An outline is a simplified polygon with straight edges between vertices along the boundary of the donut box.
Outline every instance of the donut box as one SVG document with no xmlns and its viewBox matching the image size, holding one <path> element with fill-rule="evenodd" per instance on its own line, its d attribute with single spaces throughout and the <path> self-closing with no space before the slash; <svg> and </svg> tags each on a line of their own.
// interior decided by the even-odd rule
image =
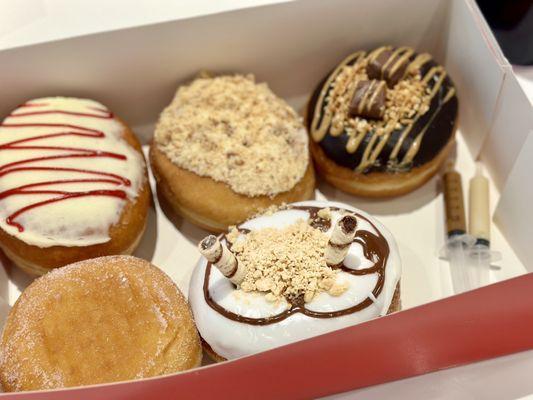
<svg viewBox="0 0 533 400">
<path fill-rule="evenodd" d="M 523 212 L 533 200 L 528 160 L 533 152 L 533 111 L 473 0 L 389 1 L 385 3 L 339 0 L 310 0 L 275 4 L 118 30 L 0 51 L 0 81 L 2 89 L 1 116 L 7 115 L 13 107 L 30 99 L 57 94 L 95 99 L 110 107 L 127 122 L 141 140 L 146 157 L 159 113 L 169 102 L 179 84 L 192 78 L 200 70 L 219 72 L 252 72 L 302 114 L 315 85 L 337 61 L 357 49 L 373 48 L 381 44 L 404 45 L 430 52 L 447 70 L 456 84 L 459 101 L 458 135 L 454 155 L 465 184 L 474 173 L 477 158 L 489 169 L 494 221 L 491 246 L 502 253 L 502 260 L 491 271 L 492 285 L 453 297 L 447 262 L 437 256 L 445 242 L 444 205 L 438 176 L 407 195 L 390 199 L 372 200 L 347 195 L 318 179 L 315 199 L 335 201 L 354 206 L 377 217 L 395 236 L 402 261 L 402 312 L 261 353 L 214 365 L 204 357 L 204 366 L 182 373 L 136 381 L 54 391 L 18 394 L 17 398 L 162 398 L 178 395 L 184 398 L 230 397 L 241 398 L 312 398 L 356 390 L 337 397 L 381 398 L 391 396 L 433 398 L 446 391 L 455 397 L 519 396 L 533 393 L 533 386 L 525 376 L 532 366 L 533 328 L 529 293 L 533 287 L 531 271 L 531 213 Z M 195 245 L 208 233 L 177 216 L 157 192 L 154 179 L 150 172 L 153 195 L 146 231 L 135 254 L 162 268 L 185 294 L 199 256 Z M 1 321 L 31 279 L 2 256 L 0 287 Z M 506 379 L 485 379 L 497 373 Z"/>
</svg>

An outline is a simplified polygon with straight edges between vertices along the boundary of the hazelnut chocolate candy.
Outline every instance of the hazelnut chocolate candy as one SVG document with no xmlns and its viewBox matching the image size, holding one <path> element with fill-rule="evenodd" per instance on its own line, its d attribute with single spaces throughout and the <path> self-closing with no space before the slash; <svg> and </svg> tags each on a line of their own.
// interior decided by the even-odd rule
<svg viewBox="0 0 533 400">
<path fill-rule="evenodd" d="M 349 116 L 354 117 L 358 116 L 364 118 L 381 119 L 383 118 L 385 109 L 386 89 L 385 81 L 371 80 L 362 80 L 357 83 L 349 108 Z"/>
<path fill-rule="evenodd" d="M 393 51 L 388 49 L 384 49 L 375 57 L 370 60 L 366 68 L 367 74 L 370 79 L 384 79 L 389 87 L 394 87 L 399 80 L 402 79 L 406 71 L 409 59 L 397 51 Z"/>
</svg>

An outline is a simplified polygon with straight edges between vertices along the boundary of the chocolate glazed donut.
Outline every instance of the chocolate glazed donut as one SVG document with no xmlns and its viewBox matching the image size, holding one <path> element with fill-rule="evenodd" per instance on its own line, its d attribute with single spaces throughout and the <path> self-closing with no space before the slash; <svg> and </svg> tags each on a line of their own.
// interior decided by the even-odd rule
<svg viewBox="0 0 533 400">
<path fill-rule="evenodd" d="M 312 139 L 312 152 L 319 171 L 329 182 L 341 189 L 355 194 L 374 197 L 391 196 L 406 193 L 421 185 L 435 173 L 444 160 L 453 143 L 454 129 L 458 108 L 458 102 L 453 83 L 442 66 L 438 64 L 427 54 L 418 54 L 408 47 L 395 48 L 381 47 L 370 52 L 357 52 L 349 56 L 322 80 L 314 92 L 308 104 L 306 123 Z M 414 82 L 423 86 L 422 96 L 427 105 L 410 115 L 406 115 L 393 121 L 384 117 L 391 103 L 390 98 L 383 93 L 387 90 L 390 95 L 398 93 L 401 84 L 405 85 L 415 74 L 419 79 Z M 333 108 L 339 93 L 347 98 L 344 102 L 349 104 L 340 124 Z M 356 81 L 342 81 L 342 75 L 349 68 L 357 69 Z M 371 128 L 362 131 L 350 130 L 358 121 Z M 334 85 L 344 85 L 341 91 Z M 408 103 L 404 111 L 411 110 Z"/>
</svg>

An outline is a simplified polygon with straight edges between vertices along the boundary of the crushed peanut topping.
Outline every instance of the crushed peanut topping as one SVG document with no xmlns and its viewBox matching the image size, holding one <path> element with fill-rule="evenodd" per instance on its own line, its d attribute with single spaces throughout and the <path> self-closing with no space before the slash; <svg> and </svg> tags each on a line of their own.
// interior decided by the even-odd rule
<svg viewBox="0 0 533 400">
<path fill-rule="evenodd" d="M 211 78 L 205 77 L 198 78 L 188 85 L 180 87 L 170 105 L 162 112 L 155 131 L 155 144 L 176 165 L 202 176 L 206 176 L 229 185 L 233 191 L 252 197 L 264 195 L 271 196 L 290 190 L 302 179 L 308 165 L 307 135 L 301 119 L 291 107 L 273 93 L 265 83 L 256 84 L 253 76 L 234 75 Z"/>
<path fill-rule="evenodd" d="M 302 219 L 284 228 L 266 228 L 252 231 L 242 236 L 234 226 L 226 237 L 232 244 L 232 250 L 239 262 L 246 265 L 247 271 L 244 281 L 240 284 L 240 289 L 245 292 L 263 292 L 267 301 L 274 302 L 284 299 L 290 302 L 302 298 L 308 304 L 319 292 L 327 292 L 334 296 L 339 296 L 347 290 L 348 285 L 344 283 L 336 283 L 337 272 L 326 265 L 325 256 L 325 251 L 329 238 L 327 234 L 310 226 L 308 222 Z"/>
<path fill-rule="evenodd" d="M 341 132 L 345 129 L 350 138 L 365 136 L 370 131 L 375 130 L 379 136 L 392 129 L 399 129 L 413 120 L 418 113 L 422 115 L 428 111 L 431 98 L 427 84 L 423 82 L 420 73 L 417 69 L 411 69 L 406 72 L 405 77 L 394 86 L 386 91 L 385 112 L 382 120 L 369 119 L 360 117 L 353 118 L 349 116 L 349 106 L 356 86 L 359 81 L 369 79 L 366 70 L 368 62 L 366 58 L 354 64 L 345 66 L 332 84 L 332 89 L 326 97 L 328 108 L 332 114 L 332 131 Z"/>
<path fill-rule="evenodd" d="M 320 209 L 317 213 L 317 216 L 322 219 L 327 220 L 331 220 L 331 209 L 328 207 Z"/>
</svg>

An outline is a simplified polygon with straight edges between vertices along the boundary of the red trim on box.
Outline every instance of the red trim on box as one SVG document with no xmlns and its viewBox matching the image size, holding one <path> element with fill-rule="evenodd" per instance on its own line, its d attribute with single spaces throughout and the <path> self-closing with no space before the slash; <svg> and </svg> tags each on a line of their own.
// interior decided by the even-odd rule
<svg viewBox="0 0 533 400">
<path fill-rule="evenodd" d="M 47 399 L 111 399 L 185 398 L 278 399 L 312 398 L 409 377 L 526 350 L 533 349 L 533 273 L 467 293 L 431 303 L 352 327 L 253 356 L 176 375 L 133 382 L 59 391 L 5 395 L 4 399 L 15 398 L 20 400 Z"/>
</svg>

